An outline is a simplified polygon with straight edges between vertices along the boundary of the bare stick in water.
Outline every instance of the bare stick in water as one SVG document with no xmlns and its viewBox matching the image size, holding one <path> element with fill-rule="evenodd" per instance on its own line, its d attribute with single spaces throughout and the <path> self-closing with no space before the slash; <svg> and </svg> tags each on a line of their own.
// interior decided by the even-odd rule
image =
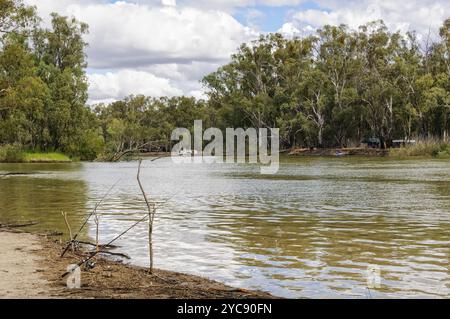
<svg viewBox="0 0 450 319">
<path fill-rule="evenodd" d="M 140 177 L 140 173 L 141 169 L 142 159 L 141 160 L 140 158 L 138 167 L 137 180 L 147 206 L 148 212 L 148 231 L 149 253 L 149 270 L 152 275 L 153 271 L 153 244 L 152 240 L 153 226 L 154 218 L 156 209 L 154 205 L 152 206 L 149 201 L 146 194 L 141 182 Z"/>
<path fill-rule="evenodd" d="M 66 226 L 68 230 L 70 239 L 71 247 L 72 252 L 76 251 L 75 250 L 74 244 L 74 240 L 71 228 L 67 218 L 67 213 L 63 212 L 62 211 L 62 215 L 64 219 Z"/>
</svg>

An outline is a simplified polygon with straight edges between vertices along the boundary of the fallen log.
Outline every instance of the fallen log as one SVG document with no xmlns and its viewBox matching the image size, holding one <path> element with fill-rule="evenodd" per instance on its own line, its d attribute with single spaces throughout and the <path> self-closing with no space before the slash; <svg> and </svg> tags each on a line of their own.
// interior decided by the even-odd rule
<svg viewBox="0 0 450 319">
<path fill-rule="evenodd" d="M 33 226 L 39 224 L 39 222 L 27 222 L 29 223 L 17 224 L 0 224 L 0 228 L 19 228 Z"/>
<path fill-rule="evenodd" d="M 45 236 L 51 237 L 62 236 L 63 234 L 63 233 L 58 231 L 48 231 L 42 234 Z"/>
<path fill-rule="evenodd" d="M 120 247 L 121 246 L 111 245 L 99 245 L 99 248 L 106 249 L 115 249 Z M 95 247 L 98 246 L 94 243 L 83 241 L 81 241 L 77 240 L 77 242 L 84 245 L 87 245 Z"/>
<path fill-rule="evenodd" d="M 9 173 L 4 173 L 0 174 L 0 179 L 1 177 L 14 176 L 24 176 L 31 175 L 42 174 L 40 173 L 35 173 L 37 172 L 32 173 L 28 172 L 7 172 Z"/>
<path fill-rule="evenodd" d="M 105 251 L 99 251 L 98 254 L 105 254 L 113 256 L 121 257 L 129 260 L 130 258 L 131 260 L 131 257 L 125 254 L 121 253 L 116 253 Z"/>
</svg>

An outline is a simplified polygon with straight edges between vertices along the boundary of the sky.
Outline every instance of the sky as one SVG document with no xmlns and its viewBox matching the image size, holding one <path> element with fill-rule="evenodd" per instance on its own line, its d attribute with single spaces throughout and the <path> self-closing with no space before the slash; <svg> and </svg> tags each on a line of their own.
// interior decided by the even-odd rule
<svg viewBox="0 0 450 319">
<path fill-rule="evenodd" d="M 126 0 L 120 1 L 104 0 L 23 0 L 28 4 L 36 6 L 44 24 L 50 25 L 49 14 L 53 12 L 74 17 L 89 24 L 89 34 L 85 36 L 89 46 L 87 50 L 88 59 L 89 103 L 105 103 L 121 99 L 131 94 L 142 94 L 155 97 L 185 95 L 204 98 L 204 90 L 200 81 L 204 76 L 230 61 L 230 57 L 242 43 L 252 41 L 262 33 L 279 32 L 288 37 L 308 35 L 325 24 L 346 24 L 353 28 L 376 19 L 383 19 L 391 30 L 404 32 L 416 30 L 420 38 L 430 34 L 436 38 L 443 21 L 450 16 L 450 0 L 250 0 Z"/>
</svg>

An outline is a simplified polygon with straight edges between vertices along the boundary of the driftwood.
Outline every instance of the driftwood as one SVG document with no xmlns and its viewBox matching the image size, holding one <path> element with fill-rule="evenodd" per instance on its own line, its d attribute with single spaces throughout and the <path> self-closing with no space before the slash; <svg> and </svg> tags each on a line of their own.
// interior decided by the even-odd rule
<svg viewBox="0 0 450 319">
<path fill-rule="evenodd" d="M 15 224 L 0 224 L 0 228 L 17 228 L 33 226 L 39 224 L 39 222 L 27 222 L 29 223 Z"/>
<path fill-rule="evenodd" d="M 148 219 L 148 215 L 145 215 L 144 217 L 135 223 L 116 237 L 106 244 L 105 246 L 110 246 L 116 241 L 138 225 Z M 99 253 L 97 252 L 91 252 L 89 256 L 79 262 L 77 265 L 80 266 L 86 263 L 96 256 Z M 66 272 L 62 275 L 62 279 L 63 278 L 70 274 L 70 272 Z"/>
<path fill-rule="evenodd" d="M 31 175 L 34 173 L 18 172 L 10 172 L 8 173 L 0 174 L 0 177 L 9 176 L 20 176 L 27 175 Z"/>
<path fill-rule="evenodd" d="M 129 260 L 130 259 L 132 258 L 126 254 L 122 253 L 117 253 L 106 251 L 102 251 L 100 250 L 96 253 L 101 254 L 107 254 L 109 255 L 121 257 Z"/>
<path fill-rule="evenodd" d="M 104 249 L 114 249 L 119 248 L 119 246 L 113 245 L 98 245 L 99 248 Z M 83 241 L 76 241 L 80 244 L 96 247 L 98 246 L 96 245 L 98 244 L 89 242 Z"/>
<path fill-rule="evenodd" d="M 60 257 L 62 258 L 65 254 L 71 245 L 72 241 L 76 240 L 81 232 L 88 222 L 91 217 L 95 214 L 96 214 L 97 209 L 112 190 L 120 181 L 120 178 L 116 183 L 111 186 L 99 202 L 97 202 L 93 210 L 90 214 L 86 219 L 82 225 L 79 230 L 73 237 L 69 243 L 68 242 Z"/>
<path fill-rule="evenodd" d="M 140 174 L 142 159 L 139 162 L 138 170 L 137 179 L 145 200 L 148 210 L 148 214 L 145 214 L 145 216 L 136 222 L 102 247 L 111 247 L 113 243 L 119 239 L 144 221 L 148 220 L 149 224 L 149 241 L 150 263 L 150 274 L 154 275 L 153 274 L 153 253 L 152 240 L 153 224 L 156 211 L 156 205 L 149 202 L 140 180 Z M 97 250 L 96 251 L 90 252 L 89 255 L 78 263 L 77 264 L 79 267 L 87 263 L 94 258 L 97 254 L 106 252 Z M 61 277 L 63 278 L 70 274 L 70 271 L 66 271 L 68 272 L 63 273 Z M 163 157 L 158 157 L 150 161 L 153 162 Z M 95 209 L 88 218 L 89 219 L 94 213 Z M 76 239 L 77 233 L 74 237 L 74 241 Z M 88 222 L 86 221 L 82 228 Z M 123 257 L 125 254 L 120 254 Z M 68 248 L 67 246 L 65 252 Z M 115 255 L 120 255 L 115 253 Z"/>
<path fill-rule="evenodd" d="M 45 233 L 42 234 L 49 237 L 51 237 L 62 236 L 63 234 L 62 232 L 56 231 L 48 231 Z"/>
</svg>

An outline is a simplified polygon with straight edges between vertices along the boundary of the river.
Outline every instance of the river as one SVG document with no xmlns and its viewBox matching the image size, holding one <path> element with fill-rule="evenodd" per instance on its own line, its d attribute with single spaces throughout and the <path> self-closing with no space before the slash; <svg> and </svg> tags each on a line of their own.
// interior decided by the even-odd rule
<svg viewBox="0 0 450 319">
<path fill-rule="evenodd" d="M 154 235 L 155 267 L 199 275 L 240 287 L 267 291 L 278 296 L 296 298 L 385 298 L 450 297 L 450 161 L 422 159 L 395 160 L 387 158 L 284 158 L 277 175 L 261 175 L 258 166 L 247 164 L 179 165 L 166 158 L 153 162 L 143 161 L 142 181 L 149 197 L 158 203 Z M 61 210 L 67 212 L 73 229 L 78 227 L 111 185 L 118 183 L 99 208 L 101 242 L 107 242 L 143 216 L 146 208 L 136 180 L 137 162 L 113 163 L 34 164 L 0 164 L 0 175 L 13 172 L 26 174 L 0 177 L 0 222 L 39 221 L 32 229 L 37 231 L 56 230 L 66 232 Z M 130 255 L 132 264 L 148 266 L 147 224 L 143 223 L 119 240 L 120 250 Z M 83 237 L 95 236 L 95 225 L 90 221 Z"/>
</svg>

